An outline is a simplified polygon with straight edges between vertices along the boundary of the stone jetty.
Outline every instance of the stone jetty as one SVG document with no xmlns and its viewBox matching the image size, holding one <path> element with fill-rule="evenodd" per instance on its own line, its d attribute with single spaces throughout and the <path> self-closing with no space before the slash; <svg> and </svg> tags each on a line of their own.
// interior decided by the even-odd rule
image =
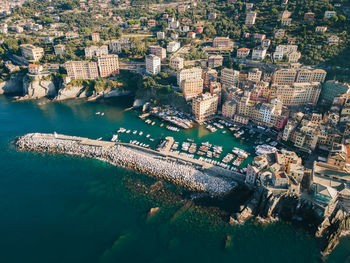
<svg viewBox="0 0 350 263">
<path fill-rule="evenodd" d="M 124 144 L 123 145 L 113 142 L 93 140 L 81 137 L 70 136 L 58 134 L 31 133 L 20 137 L 16 140 L 16 147 L 21 150 L 28 150 L 40 152 L 46 152 L 66 154 L 83 157 L 93 158 L 108 162 L 113 165 L 127 168 L 152 176 L 165 180 L 194 191 L 202 191 L 214 195 L 222 195 L 232 190 L 237 184 L 235 181 L 218 174 L 216 176 L 210 175 L 190 165 L 186 165 L 176 161 L 173 158 L 169 159 L 153 151 L 149 151 L 135 148 Z"/>
</svg>

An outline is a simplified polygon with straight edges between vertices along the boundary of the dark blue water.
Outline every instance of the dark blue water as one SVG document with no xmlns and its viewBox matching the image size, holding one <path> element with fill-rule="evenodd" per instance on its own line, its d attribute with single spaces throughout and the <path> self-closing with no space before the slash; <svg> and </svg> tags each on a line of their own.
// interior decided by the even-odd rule
<svg viewBox="0 0 350 263">
<path fill-rule="evenodd" d="M 129 106 L 129 101 L 125 98 L 105 103 L 86 103 L 74 101 L 41 105 L 37 102 L 27 102 L 13 103 L 7 97 L 0 97 L 0 262 L 87 262 L 284 262 L 317 262 L 321 260 L 316 240 L 302 230 L 283 222 L 262 226 L 251 221 L 242 226 L 229 227 L 223 212 L 215 208 L 202 207 L 193 204 L 184 209 L 185 200 L 171 185 L 165 184 L 163 193 L 150 193 L 150 186 L 156 180 L 97 161 L 63 156 L 16 151 L 11 145 L 11 141 L 17 136 L 30 132 L 56 132 L 74 135 L 87 136 L 92 138 L 109 137 L 121 126 L 131 129 L 138 129 L 157 137 L 167 134 L 165 129 L 149 127 L 137 118 L 137 113 L 132 111 L 124 112 L 124 108 Z M 350 238 L 345 238 L 329 258 L 328 262 L 349 262 L 350 248 Z M 227 135 L 213 136 L 203 129 L 187 131 L 186 136 L 219 141 L 216 143 L 227 142 Z M 146 219 L 149 208 L 159 206 L 160 210 L 152 219 Z M 228 249 L 223 249 L 224 239 L 227 234 L 232 235 L 232 246 Z M 105 112 L 105 117 L 95 116 L 96 111 Z"/>
</svg>

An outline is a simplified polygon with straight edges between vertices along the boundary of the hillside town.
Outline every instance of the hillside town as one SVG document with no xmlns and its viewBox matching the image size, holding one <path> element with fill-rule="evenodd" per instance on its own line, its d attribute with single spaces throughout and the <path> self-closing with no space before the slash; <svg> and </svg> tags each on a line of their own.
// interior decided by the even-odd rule
<svg viewBox="0 0 350 263">
<path fill-rule="evenodd" d="M 21 97 L 25 99 L 103 97 L 119 89 L 128 90 L 134 93 L 141 106 L 147 104 L 161 108 L 165 106 L 191 116 L 193 121 L 206 127 L 215 120 L 219 119 L 237 128 L 232 135 L 242 128 L 254 129 L 267 135 L 273 144 L 262 142 L 257 149 L 254 159 L 242 172 L 249 187 L 261 187 L 275 194 L 287 193 L 313 200 L 314 204 L 323 207 L 337 203 L 350 210 L 350 104 L 349 64 L 350 25 L 349 21 L 350 7 L 343 1 L 302 1 L 304 5 L 291 0 L 257 1 L 230 0 L 224 1 L 182 1 L 174 2 L 86 0 L 16 1 L 0 0 L 0 57 L 0 92 L 7 93 L 11 81 L 19 76 L 24 79 Z"/>
</svg>

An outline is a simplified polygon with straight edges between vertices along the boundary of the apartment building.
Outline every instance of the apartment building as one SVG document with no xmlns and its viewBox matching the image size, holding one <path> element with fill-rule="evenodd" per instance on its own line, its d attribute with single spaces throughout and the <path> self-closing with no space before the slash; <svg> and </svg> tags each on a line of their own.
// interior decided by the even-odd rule
<svg viewBox="0 0 350 263">
<path fill-rule="evenodd" d="M 323 83 L 325 79 L 327 73 L 325 70 L 319 69 L 297 69 L 292 68 L 288 69 L 280 69 L 274 72 L 272 79 L 272 83 L 274 84 L 281 85 L 291 85 L 295 83 L 318 82 Z"/>
<path fill-rule="evenodd" d="M 209 55 L 208 62 L 208 67 L 213 68 L 219 67 L 222 66 L 223 62 L 223 57 L 220 55 L 211 55 L 210 57 Z"/>
<path fill-rule="evenodd" d="M 267 53 L 267 49 L 262 46 L 257 46 L 259 47 L 254 48 L 252 54 L 252 59 L 255 60 L 261 60 L 265 59 Z"/>
<path fill-rule="evenodd" d="M 178 72 L 177 75 L 177 82 L 178 86 L 181 86 L 181 82 L 184 80 L 197 80 L 201 78 L 202 78 L 202 69 L 200 68 L 192 68 L 188 69 L 184 69 Z"/>
<path fill-rule="evenodd" d="M 197 122 L 202 123 L 212 116 L 216 114 L 217 112 L 218 105 L 218 101 L 219 99 L 217 94 L 216 94 L 205 93 L 193 99 L 192 104 L 192 111 L 194 115 Z"/>
<path fill-rule="evenodd" d="M 124 48 L 129 48 L 131 47 L 131 43 L 129 39 L 127 38 L 122 38 L 124 39 L 115 40 L 111 40 L 109 43 L 109 49 L 111 53 L 118 54 L 122 52 Z"/>
<path fill-rule="evenodd" d="M 84 49 L 85 53 L 85 57 L 90 58 L 94 57 L 92 56 L 98 57 L 104 55 L 108 55 L 108 47 L 107 45 L 103 45 L 99 47 L 97 46 L 93 46 L 87 47 Z"/>
<path fill-rule="evenodd" d="M 99 57 L 98 58 L 98 65 L 100 77 L 105 78 L 103 77 L 116 76 L 118 73 L 119 75 L 119 64 L 118 55 L 104 55 Z"/>
<path fill-rule="evenodd" d="M 161 70 L 161 59 L 158 57 L 152 54 L 148 55 L 147 55 L 145 59 L 146 65 L 146 72 L 149 74 L 158 74 Z"/>
<path fill-rule="evenodd" d="M 237 86 L 238 84 L 238 83 L 240 72 L 232 69 L 224 68 L 221 72 L 221 74 L 220 81 L 223 86 Z"/>
<path fill-rule="evenodd" d="M 262 72 L 262 71 L 257 68 L 251 68 L 248 72 L 248 80 L 256 82 L 259 82 L 261 80 Z"/>
<path fill-rule="evenodd" d="M 246 15 L 245 24 L 246 26 L 250 26 L 254 25 L 257 17 L 257 13 L 255 12 L 248 12 Z"/>
<path fill-rule="evenodd" d="M 183 80 L 181 83 L 180 87 L 184 96 L 186 100 L 188 100 L 199 95 L 203 93 L 203 82 L 202 78 L 198 78 L 200 79 L 188 80 Z"/>
<path fill-rule="evenodd" d="M 21 52 L 23 57 L 27 58 L 30 60 L 35 61 L 39 61 L 44 55 L 44 50 L 43 48 L 34 46 L 30 44 L 23 44 L 21 45 L 20 46 Z"/>
<path fill-rule="evenodd" d="M 64 55 L 65 53 L 65 45 L 61 44 L 57 44 L 59 45 L 55 45 L 54 48 L 55 55 Z"/>
<path fill-rule="evenodd" d="M 282 101 L 284 105 L 289 106 L 298 106 L 305 105 L 309 104 L 316 105 L 321 91 L 321 86 L 319 82 L 311 82 L 309 83 L 295 83 L 292 85 L 272 85 L 271 90 L 275 90 L 276 98 Z"/>
<path fill-rule="evenodd" d="M 91 33 L 91 40 L 94 42 L 99 42 L 100 40 L 100 34 L 98 33 Z"/>
<path fill-rule="evenodd" d="M 183 69 L 184 65 L 184 59 L 180 57 L 171 57 L 169 63 L 169 67 L 172 69 L 177 71 Z"/>
<path fill-rule="evenodd" d="M 98 69 L 98 65 L 96 62 L 80 61 L 69 61 L 65 63 L 65 68 L 67 72 L 67 76 L 71 78 L 72 79 L 95 79 L 99 77 Z"/>
<path fill-rule="evenodd" d="M 203 83 L 205 87 L 209 87 L 210 85 L 210 83 L 215 82 L 217 81 L 218 73 L 215 69 L 208 68 L 203 70 L 202 75 Z"/>
<path fill-rule="evenodd" d="M 227 101 L 223 104 L 222 109 L 222 115 L 226 117 L 231 119 L 234 118 L 234 117 L 236 113 L 237 103 L 233 100 L 229 101 Z"/>
<path fill-rule="evenodd" d="M 237 51 L 237 58 L 241 58 L 242 59 L 246 58 L 249 54 L 250 53 L 250 49 L 248 48 L 239 48 Z"/>
<path fill-rule="evenodd" d="M 213 40 L 213 47 L 216 48 L 229 48 L 230 44 L 230 39 L 227 37 L 215 37 Z"/>
<path fill-rule="evenodd" d="M 173 42 L 169 42 L 167 46 L 167 52 L 172 53 L 172 52 L 176 52 L 179 48 L 180 50 L 180 43 L 175 41 L 171 41 Z"/>
<path fill-rule="evenodd" d="M 155 46 L 151 45 L 153 46 L 149 46 L 149 50 L 150 54 L 156 55 L 158 57 L 162 60 L 166 58 L 166 49 L 159 46 Z"/>
</svg>

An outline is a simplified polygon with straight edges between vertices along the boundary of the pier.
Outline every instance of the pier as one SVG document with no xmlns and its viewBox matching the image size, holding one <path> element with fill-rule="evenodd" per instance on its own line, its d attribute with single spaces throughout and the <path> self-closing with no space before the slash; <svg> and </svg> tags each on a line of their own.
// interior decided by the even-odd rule
<svg viewBox="0 0 350 263">
<path fill-rule="evenodd" d="M 206 192 L 213 195 L 222 195 L 228 193 L 237 186 L 237 181 L 241 178 L 233 172 L 196 160 L 182 156 L 166 151 L 156 151 L 129 144 L 87 139 L 88 138 L 55 134 L 30 133 L 17 139 L 16 144 L 18 149 L 25 150 L 66 154 L 83 157 L 93 158 L 108 162 L 113 165 L 128 168 L 155 177 L 162 179 L 194 191 L 199 191 Z"/>
</svg>

